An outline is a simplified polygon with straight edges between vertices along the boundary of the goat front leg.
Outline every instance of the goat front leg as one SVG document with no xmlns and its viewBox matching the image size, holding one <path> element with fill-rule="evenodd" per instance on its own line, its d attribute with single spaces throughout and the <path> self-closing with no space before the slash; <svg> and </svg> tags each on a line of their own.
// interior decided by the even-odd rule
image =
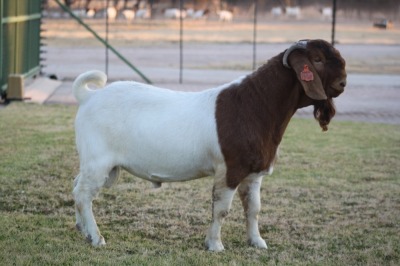
<svg viewBox="0 0 400 266">
<path fill-rule="evenodd" d="M 226 184 L 225 177 L 225 172 L 223 177 L 216 175 L 213 189 L 212 198 L 212 223 L 208 231 L 207 236 L 205 242 L 206 248 L 211 251 L 220 251 L 225 250 L 221 240 L 221 227 L 225 217 L 228 215 L 231 205 L 234 194 L 237 190 L 229 188 Z"/>
<path fill-rule="evenodd" d="M 267 249 L 267 245 L 265 241 L 261 237 L 259 232 L 258 221 L 258 215 L 260 211 L 261 207 L 260 194 L 260 189 L 262 181 L 262 176 L 258 176 L 250 175 L 241 182 L 238 189 L 239 195 L 243 206 L 246 219 L 246 223 L 248 243 L 253 246 Z"/>
</svg>

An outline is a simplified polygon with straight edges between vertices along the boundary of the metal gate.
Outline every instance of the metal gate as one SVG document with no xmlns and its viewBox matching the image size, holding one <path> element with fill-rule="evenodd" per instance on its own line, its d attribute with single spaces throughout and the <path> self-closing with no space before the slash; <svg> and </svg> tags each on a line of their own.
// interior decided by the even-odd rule
<svg viewBox="0 0 400 266">
<path fill-rule="evenodd" d="M 22 75 L 26 78 L 40 73 L 40 35 L 41 13 L 41 8 L 42 0 L 0 0 L 0 88 L 0 94 L 3 98 L 6 94 L 7 88 L 7 81 L 9 74 L 18 74 Z"/>
</svg>

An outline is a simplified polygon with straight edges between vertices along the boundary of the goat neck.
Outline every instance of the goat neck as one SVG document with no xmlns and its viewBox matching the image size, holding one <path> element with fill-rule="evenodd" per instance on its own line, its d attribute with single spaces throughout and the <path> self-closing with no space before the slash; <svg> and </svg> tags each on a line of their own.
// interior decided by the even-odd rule
<svg viewBox="0 0 400 266">
<path fill-rule="evenodd" d="M 250 81 L 254 84 L 251 89 L 258 92 L 262 99 L 266 100 L 266 107 L 273 110 L 276 112 L 285 114 L 290 113 L 293 115 L 297 109 L 312 104 L 312 100 L 306 101 L 309 97 L 304 97 L 305 95 L 300 83 L 297 80 L 295 72 L 290 69 L 285 68 L 282 63 L 283 53 L 271 59 L 265 64 L 258 69 L 249 76 Z"/>
</svg>

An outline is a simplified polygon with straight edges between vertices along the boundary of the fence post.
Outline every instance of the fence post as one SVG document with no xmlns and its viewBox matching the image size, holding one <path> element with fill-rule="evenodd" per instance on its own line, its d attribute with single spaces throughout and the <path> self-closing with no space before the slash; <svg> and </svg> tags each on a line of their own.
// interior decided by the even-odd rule
<svg viewBox="0 0 400 266">
<path fill-rule="evenodd" d="M 257 35 L 257 12 L 258 6 L 257 8 L 258 1 L 256 0 L 254 0 L 254 13 L 253 30 L 253 72 L 256 68 L 256 53 L 257 39 L 256 41 Z"/>
<path fill-rule="evenodd" d="M 183 10 L 183 0 L 180 0 L 180 70 L 179 79 L 179 83 L 182 84 L 183 80 L 183 18 L 182 14 Z"/>
<path fill-rule="evenodd" d="M 3 64 L 2 60 L 3 56 L 3 0 L 0 0 L 0 96 L 3 96 Z"/>
<path fill-rule="evenodd" d="M 108 44 L 109 25 L 109 16 L 108 14 L 109 0 L 106 0 L 106 11 L 105 9 L 106 16 L 105 25 L 106 29 L 105 34 L 105 40 Z M 109 50 L 107 46 L 105 46 L 105 72 L 108 77 L 108 72 L 109 58 L 109 54 L 108 52 Z"/>
<path fill-rule="evenodd" d="M 336 9 L 337 5 L 336 4 L 336 0 L 333 0 L 332 17 L 332 28 L 331 43 L 334 47 L 335 43 L 335 33 L 336 17 Z"/>
</svg>

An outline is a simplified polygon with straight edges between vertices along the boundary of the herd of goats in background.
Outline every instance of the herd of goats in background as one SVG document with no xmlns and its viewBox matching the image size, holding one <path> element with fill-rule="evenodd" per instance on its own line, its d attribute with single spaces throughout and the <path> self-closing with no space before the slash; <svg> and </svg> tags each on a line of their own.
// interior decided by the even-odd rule
<svg viewBox="0 0 400 266">
<path fill-rule="evenodd" d="M 99 1 L 95 2 L 88 0 L 79 1 L 65 0 L 64 3 L 78 16 L 82 18 L 103 18 L 108 17 L 109 21 L 114 21 L 118 19 L 127 21 L 129 24 L 135 20 L 156 18 L 173 19 L 181 19 L 203 20 L 211 18 L 225 22 L 232 22 L 235 14 L 239 13 L 237 8 L 217 5 L 199 9 L 195 8 L 190 5 L 185 5 L 183 9 L 171 7 L 171 4 L 153 4 L 152 1 L 139 0 L 129 1 L 102 1 L 99 5 Z M 297 6 L 286 7 L 277 6 L 270 8 L 270 14 L 274 17 L 284 17 L 297 19 L 301 18 L 302 12 L 301 8 Z M 57 18 L 68 17 L 68 14 L 56 9 L 46 8 L 44 14 L 45 17 Z M 332 7 L 319 7 L 319 12 L 322 19 L 330 19 L 332 16 Z M 250 5 L 249 9 L 254 9 L 254 5 Z"/>
</svg>

